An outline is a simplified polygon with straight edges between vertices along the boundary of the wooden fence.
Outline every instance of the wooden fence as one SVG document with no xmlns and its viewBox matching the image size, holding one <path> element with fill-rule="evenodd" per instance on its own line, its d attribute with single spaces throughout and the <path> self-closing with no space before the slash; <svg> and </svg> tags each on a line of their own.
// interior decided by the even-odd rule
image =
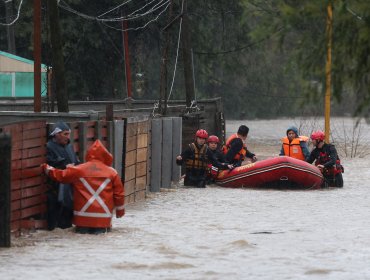
<svg viewBox="0 0 370 280">
<path fill-rule="evenodd" d="M 46 178 L 42 173 L 40 165 L 46 162 L 46 150 L 47 136 L 52 127 L 44 120 L 38 121 L 29 121 L 5 125 L 0 128 L 0 132 L 11 137 L 11 159 L 10 178 L 10 182 L 6 182 L 6 176 L 0 177 L 0 200 L 2 204 L 0 208 L 0 246 L 10 247 L 10 236 L 18 236 L 25 230 L 39 228 L 46 228 L 46 194 Z M 115 120 L 110 122 L 104 121 L 73 122 L 69 124 L 71 128 L 71 140 L 77 154 L 82 162 L 87 150 L 96 139 L 100 139 L 103 143 L 114 156 L 114 166 L 121 176 L 125 184 L 125 203 L 131 203 L 145 198 L 150 176 L 148 168 L 150 133 L 150 119 L 131 119 Z M 6 160 L 2 154 L 1 168 L 5 167 Z M 9 208 L 5 207 L 8 202 Z"/>
<path fill-rule="evenodd" d="M 179 117 L 152 119 L 142 117 L 119 119 L 111 121 L 98 120 L 100 121 L 67 122 L 71 128 L 71 141 L 75 151 L 83 163 L 86 152 L 96 139 L 100 139 L 112 154 L 114 159 L 113 166 L 120 175 L 125 186 L 125 203 L 131 203 L 145 199 L 147 191 L 158 192 L 162 188 L 171 188 L 173 182 L 177 182 L 181 176 L 180 167 L 175 164 L 175 157 L 181 153 L 181 147 L 183 130 L 182 126 L 183 118 Z M 46 120 L 28 121 L 5 125 L 0 128 L 0 155 L 0 247 L 10 247 L 10 236 L 17 236 L 30 229 L 46 229 L 46 178 L 42 173 L 40 165 L 46 162 L 46 145 L 48 136 L 52 128 L 52 124 L 48 124 Z"/>
</svg>

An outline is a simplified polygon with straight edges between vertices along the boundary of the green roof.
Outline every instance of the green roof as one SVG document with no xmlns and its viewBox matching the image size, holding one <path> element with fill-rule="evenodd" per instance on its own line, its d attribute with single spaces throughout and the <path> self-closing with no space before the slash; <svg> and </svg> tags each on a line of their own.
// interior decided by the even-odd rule
<svg viewBox="0 0 370 280">
<path fill-rule="evenodd" d="M 17 60 L 28 64 L 33 65 L 34 63 L 34 61 L 32 60 L 26 59 L 22 57 L 12 54 L 6 52 L 0 51 L 0 55 L 3 56 L 7 57 L 11 59 Z M 46 68 L 47 66 L 45 64 L 41 64 L 41 67 Z"/>
</svg>

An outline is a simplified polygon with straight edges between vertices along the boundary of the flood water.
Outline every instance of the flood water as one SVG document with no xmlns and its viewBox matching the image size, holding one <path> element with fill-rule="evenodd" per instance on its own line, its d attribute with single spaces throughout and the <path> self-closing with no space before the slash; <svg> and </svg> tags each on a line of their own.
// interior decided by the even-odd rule
<svg viewBox="0 0 370 280">
<path fill-rule="evenodd" d="M 128 206 L 126 216 L 122 219 L 114 219 L 112 233 L 96 236 L 75 234 L 70 230 L 39 231 L 18 239 L 10 249 L 0 249 L 0 279 L 357 279 L 370 279 L 370 157 L 364 151 L 359 158 L 341 158 L 345 168 L 343 189 L 332 189 L 301 191 L 230 189 L 210 186 L 205 189 L 187 189 L 181 188 L 166 190 L 156 194 L 150 194 L 146 201 Z M 283 136 L 287 127 L 300 121 L 282 120 L 267 121 L 249 121 L 243 122 L 250 127 L 249 148 L 261 158 L 277 155 L 280 149 L 279 138 Z M 370 126 L 363 123 L 361 145 L 366 146 L 370 137 Z M 230 120 L 227 124 L 227 134 L 233 133 L 242 122 Z M 342 129 L 351 128 L 352 121 L 348 119 L 337 119 Z"/>
</svg>

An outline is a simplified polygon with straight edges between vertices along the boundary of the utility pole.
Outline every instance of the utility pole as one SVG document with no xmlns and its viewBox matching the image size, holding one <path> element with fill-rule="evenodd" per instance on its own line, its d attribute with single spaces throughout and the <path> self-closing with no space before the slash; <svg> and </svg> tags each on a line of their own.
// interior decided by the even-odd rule
<svg viewBox="0 0 370 280">
<path fill-rule="evenodd" d="M 183 0 L 183 13 L 182 32 L 183 34 L 181 38 L 183 51 L 184 69 L 185 88 L 186 92 L 186 106 L 189 107 L 191 106 L 191 102 L 195 99 L 194 82 L 193 77 L 192 63 L 191 50 L 191 38 L 189 28 L 189 23 L 187 11 L 187 0 Z"/>
<path fill-rule="evenodd" d="M 327 15 L 326 30 L 327 48 L 327 52 L 325 72 L 326 80 L 325 103 L 325 140 L 328 144 L 330 140 L 330 120 L 331 86 L 331 72 L 332 56 L 331 58 L 332 52 L 332 44 L 333 22 L 333 10 L 332 3 L 330 0 L 327 7 Z"/>
<path fill-rule="evenodd" d="M 41 0 L 34 0 L 33 13 L 34 11 L 33 20 L 34 27 L 33 30 L 34 32 L 33 37 L 33 41 L 34 71 L 34 112 L 41 112 Z"/>
<path fill-rule="evenodd" d="M 7 26 L 7 35 L 8 51 L 9 53 L 16 54 L 15 40 L 14 25 L 14 24 Z M 12 0 L 4 0 L 5 6 L 5 11 L 6 23 L 8 24 L 12 21 L 13 11 L 13 5 Z"/>
<path fill-rule="evenodd" d="M 57 103 L 57 107 L 59 112 L 69 112 L 68 97 L 66 89 L 65 74 L 64 60 L 62 50 L 62 41 L 60 28 L 59 21 L 59 16 L 58 9 L 57 0 L 47 0 L 49 14 L 50 41 L 51 45 L 53 73 L 54 74 L 56 95 Z"/>
<path fill-rule="evenodd" d="M 172 26 L 173 21 L 171 22 L 172 15 L 173 11 L 173 0 L 171 0 L 170 3 L 168 14 L 168 22 L 167 26 L 163 29 L 163 33 L 165 33 L 165 42 L 162 54 L 161 62 L 160 75 L 160 94 L 159 107 L 159 111 L 161 115 L 165 116 L 167 112 L 167 100 L 168 96 L 167 87 L 167 65 L 168 53 L 170 41 L 170 34 L 168 30 L 171 24 Z"/>
<path fill-rule="evenodd" d="M 125 70 L 126 82 L 126 86 L 127 98 L 131 98 L 132 96 L 132 86 L 131 71 L 129 57 L 129 53 L 128 34 L 128 27 L 127 20 L 123 19 L 122 22 L 122 33 L 123 45 L 123 49 L 125 61 Z M 121 13 L 122 19 L 123 17 L 123 13 Z"/>
</svg>

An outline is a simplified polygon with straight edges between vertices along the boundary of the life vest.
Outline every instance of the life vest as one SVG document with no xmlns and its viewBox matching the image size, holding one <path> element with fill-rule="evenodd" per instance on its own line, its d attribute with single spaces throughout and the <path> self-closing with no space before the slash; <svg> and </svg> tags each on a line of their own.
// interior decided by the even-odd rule
<svg viewBox="0 0 370 280">
<path fill-rule="evenodd" d="M 337 155 L 336 163 L 331 167 L 324 168 L 323 175 L 328 176 L 333 176 L 339 173 L 344 173 L 344 169 L 342 165 L 341 164 L 340 159 Z M 319 156 L 316 160 L 315 163 L 316 167 L 318 165 L 323 165 L 330 160 L 329 155 L 329 154 L 323 151 L 321 152 L 320 152 Z"/>
<path fill-rule="evenodd" d="M 284 151 L 284 155 L 294 158 L 302 160 L 305 160 L 305 157 L 302 150 L 301 146 L 301 142 L 306 142 L 308 141 L 308 137 L 304 136 L 299 136 L 298 138 L 294 138 L 290 143 L 288 137 L 286 137 L 282 138 L 283 149 Z"/>
<path fill-rule="evenodd" d="M 234 160 L 239 161 L 243 161 L 246 157 L 247 151 L 247 147 L 245 143 L 243 141 L 243 148 L 234 156 Z M 235 133 L 230 136 L 223 147 L 223 153 L 226 155 L 228 151 L 229 151 L 231 147 L 231 143 L 235 138 L 239 138 L 237 134 L 238 133 Z"/>
<path fill-rule="evenodd" d="M 192 158 L 188 158 L 186 161 L 186 168 L 189 169 L 207 169 L 208 159 L 207 155 L 206 155 L 208 147 L 208 146 L 204 144 L 200 149 L 194 143 L 190 143 L 192 144 L 189 144 L 190 149 L 192 150 L 194 155 Z"/>
</svg>

